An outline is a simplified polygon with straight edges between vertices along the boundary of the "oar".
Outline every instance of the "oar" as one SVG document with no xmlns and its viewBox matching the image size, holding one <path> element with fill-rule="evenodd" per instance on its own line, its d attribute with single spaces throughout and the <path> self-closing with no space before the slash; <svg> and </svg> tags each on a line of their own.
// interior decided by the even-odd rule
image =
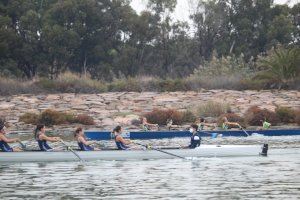
<svg viewBox="0 0 300 200">
<path fill-rule="evenodd" d="M 22 150 L 26 151 L 27 149 L 25 144 L 20 141 L 17 142 L 21 145 Z"/>
<path fill-rule="evenodd" d="M 246 130 L 241 127 L 243 126 L 239 125 L 242 131 L 248 136 L 250 136 Z"/>
<path fill-rule="evenodd" d="M 165 151 L 155 148 L 151 147 L 151 149 L 164 153 L 172 156 L 187 160 L 187 158 L 181 156 L 171 153 Z M 149 147 L 147 145 L 139 144 L 141 143 L 131 142 L 133 143 L 147 148 Z"/>
<path fill-rule="evenodd" d="M 68 150 L 72 152 L 78 159 L 79 157 L 79 159 L 82 163 L 86 163 L 85 162 L 75 151 L 62 140 L 59 141 L 66 146 Z"/>
</svg>

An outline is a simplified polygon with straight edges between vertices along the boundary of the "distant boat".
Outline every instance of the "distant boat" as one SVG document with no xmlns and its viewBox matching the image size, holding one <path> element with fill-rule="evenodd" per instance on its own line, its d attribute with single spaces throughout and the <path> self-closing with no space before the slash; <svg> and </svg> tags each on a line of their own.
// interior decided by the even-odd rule
<svg viewBox="0 0 300 200">
<path fill-rule="evenodd" d="M 123 133 L 123 137 L 131 139 L 162 139 L 166 138 L 187 137 L 191 137 L 191 133 L 188 131 L 146 131 L 148 132 L 142 131 L 133 131 L 128 133 Z M 267 130 L 245 130 L 250 136 L 254 135 L 271 136 L 287 136 L 300 135 L 300 129 L 279 129 L 273 130 L 269 129 Z M 244 130 L 221 130 L 213 131 L 209 131 L 199 131 L 201 137 L 230 137 L 228 136 L 237 137 L 248 137 Z M 109 140 L 114 138 L 111 132 L 106 131 L 90 130 L 86 130 L 85 133 L 88 139 L 95 140 Z"/>
</svg>

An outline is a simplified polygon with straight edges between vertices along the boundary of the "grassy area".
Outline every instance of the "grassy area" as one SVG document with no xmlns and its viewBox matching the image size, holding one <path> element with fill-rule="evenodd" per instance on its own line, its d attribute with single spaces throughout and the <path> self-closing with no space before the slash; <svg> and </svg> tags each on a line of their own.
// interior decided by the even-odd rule
<svg viewBox="0 0 300 200">
<path fill-rule="evenodd" d="M 0 78 L 0 95 L 30 94 L 51 93 L 92 93 L 115 92 L 137 92 L 152 91 L 156 92 L 189 91 L 198 91 L 201 89 L 220 89 L 243 90 L 251 89 L 253 90 L 268 89 L 263 82 L 254 80 L 252 81 L 246 79 L 242 80 L 238 78 L 222 76 L 213 78 L 209 77 L 203 77 L 199 78 L 195 77 L 189 77 L 185 79 L 164 79 L 153 77 L 141 77 L 117 79 L 111 82 L 106 82 L 94 80 L 69 73 L 61 74 L 58 79 L 53 80 L 41 78 L 33 81 L 28 81 L 20 79 L 16 79 Z M 289 89 L 300 89 L 298 84 L 296 84 Z"/>
</svg>

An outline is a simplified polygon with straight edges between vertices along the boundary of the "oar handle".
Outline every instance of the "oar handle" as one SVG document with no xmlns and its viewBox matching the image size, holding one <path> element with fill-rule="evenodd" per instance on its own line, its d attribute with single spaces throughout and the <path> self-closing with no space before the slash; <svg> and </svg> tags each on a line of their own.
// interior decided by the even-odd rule
<svg viewBox="0 0 300 200">
<path fill-rule="evenodd" d="M 26 150 L 26 145 L 20 141 L 17 142 L 22 146 L 20 147 L 24 150 Z"/>
</svg>

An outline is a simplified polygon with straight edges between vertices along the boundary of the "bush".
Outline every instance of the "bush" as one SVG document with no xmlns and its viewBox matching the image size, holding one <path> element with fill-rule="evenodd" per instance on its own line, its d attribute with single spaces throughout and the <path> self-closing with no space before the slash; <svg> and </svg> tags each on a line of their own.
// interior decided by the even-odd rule
<svg viewBox="0 0 300 200">
<path fill-rule="evenodd" d="M 257 106 L 251 106 L 245 113 L 245 117 L 244 117 L 247 124 L 255 126 L 262 126 L 262 124 L 261 120 L 266 120 L 272 124 L 273 125 L 277 125 L 280 121 L 280 119 L 278 117 L 275 112 L 270 111 L 266 109 L 262 109 Z"/>
<path fill-rule="evenodd" d="M 39 115 L 34 113 L 26 113 L 22 115 L 21 115 L 19 119 L 20 122 L 23 122 L 27 124 L 31 124 L 36 125 L 38 123 L 39 119 Z"/>
<path fill-rule="evenodd" d="M 212 101 L 208 101 L 207 103 L 200 105 L 197 109 L 198 116 L 207 117 L 217 117 L 221 115 L 222 114 L 226 113 L 231 112 L 231 109 L 229 104 L 220 103 Z"/>
<path fill-rule="evenodd" d="M 278 109 L 277 107 L 275 111 L 276 113 L 276 114 L 280 120 L 281 122 L 288 123 L 293 123 L 295 119 L 295 111 L 290 108 L 286 107 L 278 107 Z"/>
<path fill-rule="evenodd" d="M 89 116 L 84 114 L 76 115 L 68 113 L 55 111 L 55 110 L 48 109 L 44 111 L 39 115 L 32 113 L 25 113 L 24 115 L 20 116 L 19 121 L 21 121 L 28 124 L 36 124 L 41 123 L 39 124 L 44 124 L 47 126 L 57 125 L 69 123 L 71 124 L 73 123 L 77 123 L 85 125 L 94 125 L 95 123 L 92 117 Z"/>
<path fill-rule="evenodd" d="M 88 77 L 80 77 L 80 76 L 73 73 L 67 72 L 62 74 L 61 73 L 57 79 L 53 80 L 43 78 L 36 82 L 35 85 L 41 88 L 50 92 L 54 92 L 73 93 L 96 93 L 108 91 L 107 90 L 106 84 L 96 80 L 94 80 Z"/>
<path fill-rule="evenodd" d="M 185 123 L 191 123 L 195 122 L 196 118 L 197 118 L 194 113 L 189 110 L 188 110 L 184 112 L 183 111 L 182 121 Z"/>
<path fill-rule="evenodd" d="M 85 125 L 94 125 L 95 123 L 93 118 L 89 116 L 84 114 L 82 114 L 78 115 L 75 119 L 76 123 L 77 123 Z"/>
<path fill-rule="evenodd" d="M 119 92 L 123 91 L 134 92 L 141 92 L 142 90 L 141 86 L 138 80 L 133 78 L 130 78 L 126 79 L 118 79 L 109 84 L 108 85 L 108 90 L 112 92 Z"/>
<path fill-rule="evenodd" d="M 39 123 L 44 124 L 47 126 L 58 125 L 63 124 L 67 122 L 66 119 L 66 114 L 64 113 L 59 112 L 54 110 L 48 109 L 44 111 L 43 111 L 40 116 L 39 119 Z"/>
<path fill-rule="evenodd" d="M 294 120 L 299 126 L 300 124 L 300 109 L 296 111 L 295 112 L 295 116 Z"/>
<path fill-rule="evenodd" d="M 296 47 L 287 49 L 280 47 L 280 48 L 269 51 L 267 57 L 258 58 L 258 62 L 261 69 L 264 69 L 256 77 L 256 79 L 265 80 L 269 84 L 271 88 L 279 88 L 277 89 L 287 88 L 299 77 L 300 73 L 299 67 L 300 59 L 300 48 Z"/>
<path fill-rule="evenodd" d="M 220 115 L 217 121 L 218 126 L 222 126 L 223 121 L 221 120 L 225 117 L 227 118 L 229 122 L 236 122 L 240 124 L 241 126 L 245 127 L 245 122 L 244 118 L 243 118 L 238 115 L 234 113 L 228 113 Z"/>
<path fill-rule="evenodd" d="M 173 124 L 179 124 L 179 125 L 183 123 L 183 113 L 175 110 L 173 109 L 161 110 L 163 109 L 154 109 L 154 110 L 148 113 L 144 114 L 144 115 L 150 123 L 153 123 L 161 125 L 166 125 L 166 123 L 168 119 L 172 119 L 173 120 Z"/>
</svg>

